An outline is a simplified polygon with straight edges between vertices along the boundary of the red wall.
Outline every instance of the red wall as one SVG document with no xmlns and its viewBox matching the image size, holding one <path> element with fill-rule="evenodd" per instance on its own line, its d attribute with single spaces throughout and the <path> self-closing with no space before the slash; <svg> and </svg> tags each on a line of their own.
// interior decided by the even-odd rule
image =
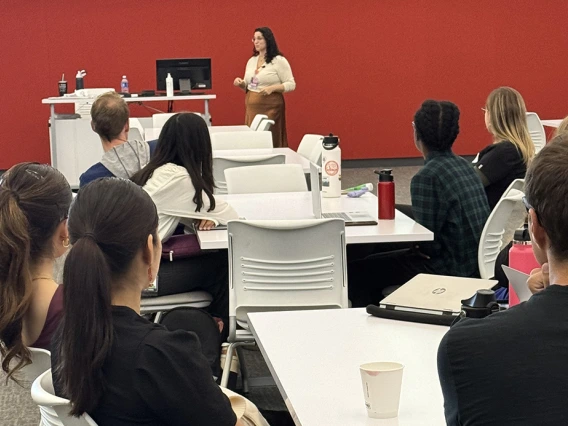
<svg viewBox="0 0 568 426">
<path fill-rule="evenodd" d="M 490 142 L 480 109 L 492 88 L 510 84 L 523 94 L 529 110 L 538 112 L 541 118 L 561 118 L 568 113 L 568 103 L 564 83 L 568 69 L 568 2 L 564 0 L 484 0 L 470 1 L 440 0 L 264 1 L 118 0 L 61 0 L 57 2 L 0 0 L 0 125 L 0 169 L 24 160 L 49 161 L 47 121 L 49 108 L 39 102 L 45 97 L 56 95 L 57 83 L 63 71 L 74 90 L 74 73 L 79 69 L 87 69 L 86 87 L 118 87 L 123 73 L 128 75 L 132 91 L 155 88 L 155 58 L 212 56 L 214 92 L 219 98 L 211 103 L 214 125 L 242 123 L 244 116 L 243 93 L 231 85 L 234 78 L 241 75 L 252 48 L 251 37 L 255 26 L 268 25 L 275 31 L 280 47 L 290 61 L 297 81 L 297 91 L 286 96 L 290 145 L 295 148 L 304 133 L 337 133 L 341 138 L 344 158 L 380 158 L 417 156 L 412 140 L 411 122 L 413 114 L 424 98 L 453 100 L 462 110 L 461 134 L 455 146 L 459 154 L 473 154 Z M 133 106 L 133 115 L 149 115 L 142 107 Z M 176 109 L 189 108 L 191 103 L 179 104 Z M 166 104 L 151 104 L 163 109 Z"/>
</svg>

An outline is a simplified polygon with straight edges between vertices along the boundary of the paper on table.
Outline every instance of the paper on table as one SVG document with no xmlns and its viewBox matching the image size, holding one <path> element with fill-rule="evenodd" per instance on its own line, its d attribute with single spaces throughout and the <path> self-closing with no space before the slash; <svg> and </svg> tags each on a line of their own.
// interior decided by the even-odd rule
<svg viewBox="0 0 568 426">
<path fill-rule="evenodd" d="M 504 265 L 502 265 L 503 270 L 508 278 L 510 283 L 518 297 L 521 302 L 525 302 L 530 298 L 532 294 L 527 284 L 527 281 L 530 275 Z"/>
</svg>

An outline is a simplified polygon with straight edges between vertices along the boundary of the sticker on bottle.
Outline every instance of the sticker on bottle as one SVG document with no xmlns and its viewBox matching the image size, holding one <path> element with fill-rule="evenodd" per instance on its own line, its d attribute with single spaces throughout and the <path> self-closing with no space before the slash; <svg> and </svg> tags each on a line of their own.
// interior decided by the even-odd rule
<svg viewBox="0 0 568 426">
<path fill-rule="evenodd" d="M 325 163 L 325 172 L 330 176 L 334 176 L 338 173 L 339 169 L 338 163 L 335 161 L 332 160 Z"/>
</svg>

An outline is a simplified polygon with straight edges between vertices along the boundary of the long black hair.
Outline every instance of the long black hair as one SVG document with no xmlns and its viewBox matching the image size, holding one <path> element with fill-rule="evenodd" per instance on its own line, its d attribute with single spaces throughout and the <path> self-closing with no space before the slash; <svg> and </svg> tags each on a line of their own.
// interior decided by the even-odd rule
<svg viewBox="0 0 568 426">
<path fill-rule="evenodd" d="M 151 261 L 147 249 L 148 236 L 153 234 L 154 242 L 158 241 L 157 234 L 158 218 L 156 208 L 150 197 L 142 188 L 127 180 L 116 178 L 102 178 L 91 182 L 79 191 L 70 211 L 68 222 L 69 235 L 72 246 L 64 265 L 63 282 L 64 315 L 53 346 L 57 354 L 57 364 L 53 367 L 57 382 L 61 383 L 64 394 L 72 403 L 71 414 L 77 416 L 93 410 L 97 405 L 105 389 L 105 381 L 102 371 L 102 367 L 111 350 L 113 337 L 111 294 L 119 279 L 129 272 L 134 258 L 142 250 L 145 261 Z"/>
<path fill-rule="evenodd" d="M 57 228 L 67 217 L 72 198 L 71 188 L 62 173 L 50 166 L 27 162 L 15 165 L 0 178 L 0 356 L 2 360 L 2 370 L 7 373 L 6 379 L 12 378 L 15 372 L 31 362 L 31 354 L 24 344 L 22 338 L 23 319 L 30 305 L 32 294 L 32 266 L 43 258 L 54 258 L 52 239 Z M 10 364 L 15 358 L 18 363 Z"/>
<path fill-rule="evenodd" d="M 451 102 L 447 101 L 426 100 L 422 104 L 419 110 L 415 113 L 414 120 L 417 138 L 431 151 L 445 151 L 450 150 L 459 133 L 459 120 L 460 112 L 457 106 Z"/>
<path fill-rule="evenodd" d="M 195 190 L 193 201 L 196 205 L 196 211 L 200 211 L 204 205 L 202 197 L 203 191 L 208 196 L 210 204 L 209 212 L 215 209 L 215 200 L 213 194 L 214 186 L 211 139 L 206 123 L 200 116 L 192 113 L 179 113 L 169 118 L 162 129 L 155 151 L 149 163 L 130 179 L 135 183 L 143 187 L 151 177 L 156 169 L 168 163 L 173 163 L 186 169 L 190 177 Z"/>
<path fill-rule="evenodd" d="M 266 44 L 266 54 L 265 59 L 267 64 L 271 62 L 276 56 L 284 56 L 280 51 L 276 42 L 275 37 L 271 29 L 267 27 L 260 27 L 255 29 L 255 32 L 260 32 L 263 36 L 265 40 Z M 253 56 L 256 56 L 260 53 L 253 47 Z"/>
</svg>

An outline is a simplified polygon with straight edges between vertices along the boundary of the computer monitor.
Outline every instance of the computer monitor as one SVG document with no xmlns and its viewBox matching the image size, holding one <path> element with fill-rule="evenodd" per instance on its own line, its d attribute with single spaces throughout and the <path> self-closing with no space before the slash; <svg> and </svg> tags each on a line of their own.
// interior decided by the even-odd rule
<svg viewBox="0 0 568 426">
<path fill-rule="evenodd" d="M 156 60 L 157 91 L 166 91 L 166 80 L 168 73 L 172 75 L 173 81 L 174 91 L 189 91 L 195 89 L 212 89 L 211 72 L 211 58 L 191 58 L 189 59 L 166 59 Z"/>
</svg>

